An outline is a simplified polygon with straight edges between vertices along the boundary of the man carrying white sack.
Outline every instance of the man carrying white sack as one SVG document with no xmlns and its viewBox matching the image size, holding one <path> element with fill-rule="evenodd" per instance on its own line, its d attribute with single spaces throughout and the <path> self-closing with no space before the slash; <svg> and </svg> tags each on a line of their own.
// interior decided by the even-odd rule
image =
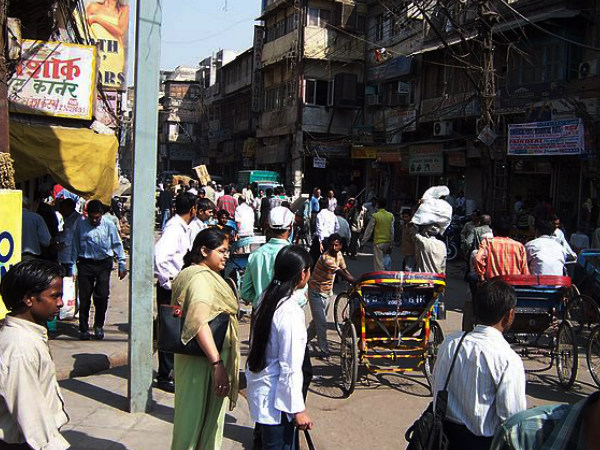
<svg viewBox="0 0 600 450">
<path fill-rule="evenodd" d="M 413 217 L 411 222 L 419 227 L 419 232 L 415 237 L 415 254 L 417 270 L 421 272 L 441 273 L 445 273 L 447 252 L 445 243 L 435 237 L 439 234 L 442 234 L 450 224 L 452 215 L 452 208 L 443 198 L 449 194 L 449 189 L 445 186 L 436 186 L 427 190 L 421 199 L 419 207 Z"/>
</svg>

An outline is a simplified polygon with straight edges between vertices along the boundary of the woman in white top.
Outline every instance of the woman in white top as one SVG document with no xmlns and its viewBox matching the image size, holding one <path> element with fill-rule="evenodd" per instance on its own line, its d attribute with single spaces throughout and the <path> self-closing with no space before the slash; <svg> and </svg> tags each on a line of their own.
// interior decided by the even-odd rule
<svg viewBox="0 0 600 450">
<path fill-rule="evenodd" d="M 255 318 L 251 343 L 246 370 L 248 401 L 252 418 L 261 427 L 262 450 L 292 450 L 294 446 L 294 427 L 301 429 L 311 429 L 313 424 L 306 411 L 303 393 L 303 375 L 302 368 L 305 355 L 307 339 L 304 311 L 301 307 L 310 275 L 311 258 L 306 250 L 298 246 L 287 246 L 278 253 L 275 263 L 273 280 L 265 291 Z"/>
</svg>

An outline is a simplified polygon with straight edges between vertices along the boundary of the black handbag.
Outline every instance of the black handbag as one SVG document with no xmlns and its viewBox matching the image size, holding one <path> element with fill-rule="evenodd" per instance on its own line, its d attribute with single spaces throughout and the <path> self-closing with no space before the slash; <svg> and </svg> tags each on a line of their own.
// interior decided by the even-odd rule
<svg viewBox="0 0 600 450">
<path fill-rule="evenodd" d="M 468 332 L 465 332 L 461 338 L 454 354 L 453 358 L 443 390 L 436 393 L 436 402 L 431 402 L 422 414 L 406 432 L 405 438 L 408 442 L 407 450 L 447 450 L 449 445 L 449 441 L 443 430 L 443 423 L 446 417 L 448 401 L 448 386 L 461 345 Z"/>
<path fill-rule="evenodd" d="M 195 338 L 191 339 L 185 346 L 181 341 L 181 337 L 184 318 L 183 320 L 181 307 L 177 305 L 159 305 L 159 313 L 158 350 L 163 352 L 206 357 L 204 352 L 199 345 Z M 210 328 L 218 351 L 221 352 L 226 337 L 230 318 L 228 313 L 222 313 L 209 323 Z"/>
</svg>

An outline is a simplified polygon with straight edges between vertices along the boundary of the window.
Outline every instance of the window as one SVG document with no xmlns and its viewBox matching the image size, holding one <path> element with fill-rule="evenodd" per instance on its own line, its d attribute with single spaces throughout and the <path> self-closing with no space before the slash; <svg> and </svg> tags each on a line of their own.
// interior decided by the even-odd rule
<svg viewBox="0 0 600 450">
<path fill-rule="evenodd" d="M 508 85 L 515 86 L 538 83 L 545 83 L 555 81 L 565 80 L 567 76 L 568 59 L 566 53 L 566 44 L 554 41 L 543 41 L 535 44 L 525 50 L 525 55 L 512 53 L 509 65 Z"/>
<path fill-rule="evenodd" d="M 333 103 L 333 81 L 321 80 L 307 79 L 305 86 L 305 105 L 324 106 L 331 106 Z"/>
<path fill-rule="evenodd" d="M 294 104 L 295 96 L 294 81 L 290 81 L 265 89 L 264 100 L 264 110 L 269 111 L 292 105 Z"/>
<path fill-rule="evenodd" d="M 375 29 L 375 40 L 378 41 L 383 39 L 384 20 L 384 16 L 383 14 L 379 14 L 376 18 Z"/>
<path fill-rule="evenodd" d="M 265 31 L 265 42 L 269 42 L 279 38 L 297 29 L 298 25 L 298 16 L 296 12 L 284 18 L 279 20 L 275 23 L 267 27 Z"/>
<path fill-rule="evenodd" d="M 308 25 L 312 26 L 324 27 L 331 22 L 331 11 L 326 9 L 309 8 L 308 13 Z"/>
</svg>

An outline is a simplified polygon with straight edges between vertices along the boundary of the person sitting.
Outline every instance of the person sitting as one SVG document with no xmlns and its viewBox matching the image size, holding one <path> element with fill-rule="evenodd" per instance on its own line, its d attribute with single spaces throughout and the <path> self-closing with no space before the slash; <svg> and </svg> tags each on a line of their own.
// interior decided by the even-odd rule
<svg viewBox="0 0 600 450">
<path fill-rule="evenodd" d="M 537 238 L 525 244 L 529 269 L 531 274 L 536 275 L 552 275 L 561 276 L 565 274 L 565 264 L 567 256 L 565 248 L 553 238 L 554 226 L 549 220 L 541 219 L 537 219 L 535 223 L 536 234 Z"/>
<path fill-rule="evenodd" d="M 513 414 L 523 411 L 526 407 L 525 387 L 526 383 L 524 367 L 522 361 L 504 338 L 503 333 L 510 328 L 515 318 L 516 294 L 513 288 L 505 282 L 494 280 L 484 284 L 477 292 L 478 314 L 476 318 L 478 324 L 473 331 L 467 334 L 459 348 L 461 335 L 456 335 L 446 338 L 440 347 L 433 375 L 433 390 L 435 400 L 437 392 L 443 389 L 454 355 L 458 351 L 456 362 L 448 387 L 448 399 L 446 420 L 444 422 L 444 431 L 449 441 L 448 450 L 470 449 L 485 450 L 489 449 L 494 435 L 500 425 Z"/>
</svg>

